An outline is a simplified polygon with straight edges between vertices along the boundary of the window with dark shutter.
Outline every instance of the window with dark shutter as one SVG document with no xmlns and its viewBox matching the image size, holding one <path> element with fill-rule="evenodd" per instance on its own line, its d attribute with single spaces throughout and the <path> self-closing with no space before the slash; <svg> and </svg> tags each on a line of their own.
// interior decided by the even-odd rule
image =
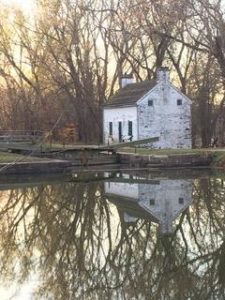
<svg viewBox="0 0 225 300">
<path fill-rule="evenodd" d="M 113 123 L 111 122 L 109 122 L 109 135 L 113 135 Z"/>
<path fill-rule="evenodd" d="M 122 129 L 122 123 L 120 120 L 118 123 L 118 132 L 119 142 L 121 143 L 123 139 L 122 136 L 123 136 Z"/>
<path fill-rule="evenodd" d="M 133 134 L 133 125 L 132 121 L 128 121 L 128 136 L 132 136 Z"/>
</svg>

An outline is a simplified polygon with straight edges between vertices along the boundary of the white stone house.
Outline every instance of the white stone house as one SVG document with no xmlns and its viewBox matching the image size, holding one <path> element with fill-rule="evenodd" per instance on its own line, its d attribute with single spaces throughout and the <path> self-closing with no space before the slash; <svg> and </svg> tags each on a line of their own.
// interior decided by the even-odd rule
<svg viewBox="0 0 225 300">
<path fill-rule="evenodd" d="M 147 145 L 153 148 L 192 148 L 191 125 L 191 100 L 172 84 L 169 80 L 169 72 L 167 68 L 162 68 L 157 71 L 157 79 L 150 81 L 146 81 L 135 83 L 131 75 L 127 75 L 122 78 L 122 88 L 117 91 L 112 97 L 110 97 L 108 103 L 103 106 L 103 136 L 105 144 L 118 143 L 131 138 L 132 141 L 144 139 L 152 137 L 159 137 L 159 141 Z"/>
<path fill-rule="evenodd" d="M 147 219 L 159 224 L 159 231 L 164 234 L 169 234 L 173 232 L 173 223 L 176 219 L 192 202 L 192 189 L 193 181 L 190 179 L 165 179 L 152 183 L 138 183 L 116 182 L 111 181 L 104 183 L 104 187 L 107 198 L 115 204 L 122 213 L 123 221 L 128 224 L 135 222 L 139 219 Z"/>
</svg>

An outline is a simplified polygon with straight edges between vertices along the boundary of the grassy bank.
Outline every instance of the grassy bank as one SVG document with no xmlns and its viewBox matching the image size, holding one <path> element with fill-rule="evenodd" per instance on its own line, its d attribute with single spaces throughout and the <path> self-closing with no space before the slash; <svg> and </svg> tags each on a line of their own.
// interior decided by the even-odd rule
<svg viewBox="0 0 225 300">
<path fill-rule="evenodd" d="M 214 150 L 212 154 L 213 154 L 213 158 L 212 167 L 220 168 L 225 169 L 225 150 L 223 151 L 218 151 Z"/>
</svg>

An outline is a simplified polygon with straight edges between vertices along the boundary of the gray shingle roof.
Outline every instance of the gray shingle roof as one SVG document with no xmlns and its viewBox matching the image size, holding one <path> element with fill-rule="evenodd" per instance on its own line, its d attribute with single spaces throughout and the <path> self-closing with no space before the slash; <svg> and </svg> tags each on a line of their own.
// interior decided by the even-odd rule
<svg viewBox="0 0 225 300">
<path fill-rule="evenodd" d="M 108 102 L 103 105 L 105 106 L 116 106 L 131 105 L 135 105 L 137 101 L 141 98 L 148 92 L 157 84 L 156 80 L 152 80 L 150 81 L 145 81 L 137 83 L 129 84 L 123 88 L 118 90 L 114 95 L 110 97 Z"/>
</svg>

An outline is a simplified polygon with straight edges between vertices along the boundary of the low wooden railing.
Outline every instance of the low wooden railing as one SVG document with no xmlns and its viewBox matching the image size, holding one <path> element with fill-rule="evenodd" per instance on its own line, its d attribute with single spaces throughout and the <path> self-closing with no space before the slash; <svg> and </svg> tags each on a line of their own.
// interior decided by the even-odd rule
<svg viewBox="0 0 225 300">
<path fill-rule="evenodd" d="M 36 130 L 0 130 L 0 142 L 36 142 L 38 141 L 43 137 L 45 132 L 44 131 Z"/>
</svg>

